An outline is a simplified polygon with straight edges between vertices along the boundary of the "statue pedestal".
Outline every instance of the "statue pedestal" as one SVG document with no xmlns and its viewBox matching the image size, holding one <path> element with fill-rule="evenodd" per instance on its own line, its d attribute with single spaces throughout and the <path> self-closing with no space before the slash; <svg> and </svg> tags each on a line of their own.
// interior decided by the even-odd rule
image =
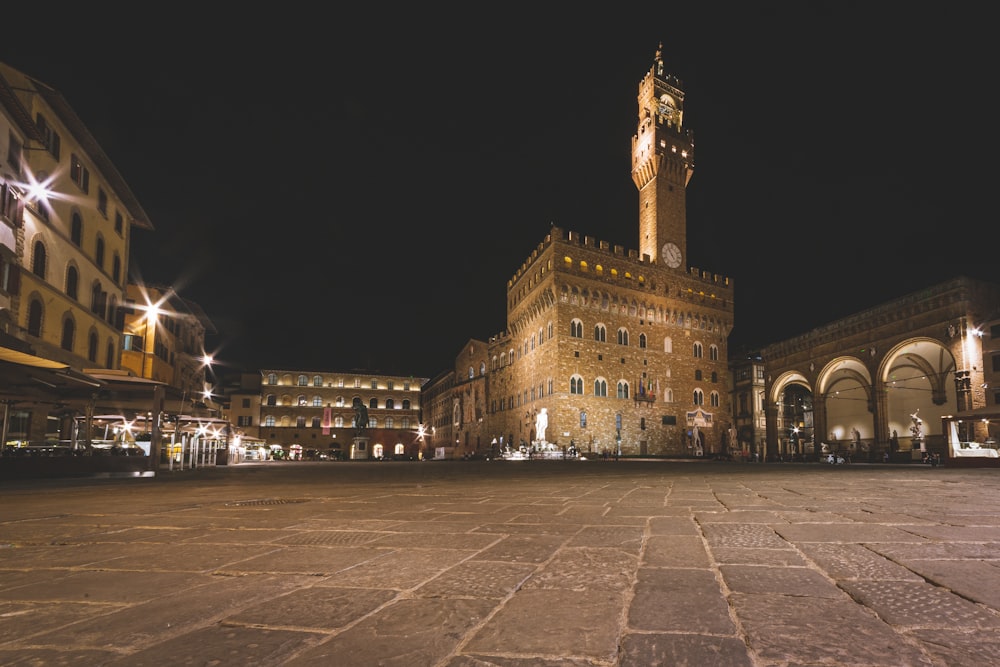
<svg viewBox="0 0 1000 667">
<path fill-rule="evenodd" d="M 370 438 L 366 436 L 357 436 L 352 439 L 352 443 L 349 460 L 366 460 L 370 458 L 369 443 Z"/>
</svg>

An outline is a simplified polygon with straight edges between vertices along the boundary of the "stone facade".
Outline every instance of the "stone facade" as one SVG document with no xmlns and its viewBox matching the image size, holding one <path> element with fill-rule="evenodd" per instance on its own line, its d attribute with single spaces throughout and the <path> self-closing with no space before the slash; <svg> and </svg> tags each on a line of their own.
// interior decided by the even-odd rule
<svg viewBox="0 0 1000 667">
<path fill-rule="evenodd" d="M 812 457 L 832 451 L 848 452 L 855 458 L 881 460 L 887 452 L 891 458 L 909 459 L 930 450 L 946 453 L 947 435 L 944 425 L 950 415 L 988 407 L 997 396 L 989 390 L 997 364 L 990 323 L 1000 317 L 1000 285 L 959 277 L 855 314 L 793 338 L 767 346 L 761 351 L 766 369 L 767 457 Z M 988 421 L 966 421 L 960 438 L 965 441 L 984 441 L 992 436 Z M 911 431 L 916 419 L 921 421 L 920 438 Z"/>
<path fill-rule="evenodd" d="M 695 456 L 726 452 L 732 423 L 727 338 L 733 326 L 733 282 L 728 278 L 687 265 L 685 189 L 694 171 L 693 137 L 683 125 L 684 94 L 680 80 L 665 72 L 660 50 L 639 85 L 637 131 L 632 140 L 632 178 L 639 192 L 638 252 L 554 226 L 507 283 L 507 330 L 487 340 L 484 365 L 467 367 L 468 346 L 458 357 L 454 373 L 446 373 L 428 385 L 425 419 L 435 427 L 434 442 L 454 447 L 455 456 L 508 446 L 561 451 L 573 445 L 584 455 L 619 452 L 624 455 Z M 536 419 L 543 407 L 549 413 L 545 442 L 537 438 Z"/>
<path fill-rule="evenodd" d="M 731 415 L 727 363 L 727 338 L 732 326 L 732 285 L 726 278 L 693 270 L 681 273 L 555 227 L 509 285 L 509 332 L 490 341 L 489 412 L 494 433 L 533 443 L 536 413 L 544 406 L 549 414 L 547 440 L 560 448 L 574 443 L 584 453 L 601 453 L 620 449 L 623 455 L 682 456 L 723 452 Z M 696 425 L 702 439 L 692 442 Z"/>
<path fill-rule="evenodd" d="M 375 374 L 363 372 L 293 371 L 282 369 L 266 369 L 261 371 L 260 400 L 260 423 L 257 429 L 245 427 L 244 432 L 272 444 L 281 445 L 284 452 L 290 454 L 300 452 L 304 455 L 311 450 L 324 453 L 338 449 L 341 457 L 356 460 L 392 458 L 417 459 L 421 454 L 421 388 L 428 378 Z M 370 422 L 361 434 L 356 427 L 357 403 L 364 405 Z"/>
</svg>

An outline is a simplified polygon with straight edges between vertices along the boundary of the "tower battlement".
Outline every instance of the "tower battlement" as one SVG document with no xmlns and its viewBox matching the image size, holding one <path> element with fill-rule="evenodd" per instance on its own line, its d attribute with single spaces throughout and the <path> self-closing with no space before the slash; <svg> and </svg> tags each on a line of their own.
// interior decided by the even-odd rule
<svg viewBox="0 0 1000 667">
<path fill-rule="evenodd" d="M 570 230 L 553 226 L 542 242 L 538 244 L 507 284 L 508 290 L 532 272 L 536 263 L 546 250 L 559 244 L 572 246 L 585 251 L 586 255 L 569 258 L 577 267 L 580 261 L 597 277 L 613 279 L 618 277 L 625 281 L 631 281 L 630 287 L 653 288 L 663 280 L 656 280 L 656 272 L 667 268 L 654 261 L 647 255 L 640 255 L 638 250 L 631 249 Z M 733 290 L 732 278 L 691 266 L 684 275 L 686 279 L 700 282 L 715 289 Z M 597 273 L 597 266 L 590 266 L 596 262 L 601 262 L 601 270 Z M 559 259 L 564 262 L 567 257 L 564 251 Z"/>
</svg>

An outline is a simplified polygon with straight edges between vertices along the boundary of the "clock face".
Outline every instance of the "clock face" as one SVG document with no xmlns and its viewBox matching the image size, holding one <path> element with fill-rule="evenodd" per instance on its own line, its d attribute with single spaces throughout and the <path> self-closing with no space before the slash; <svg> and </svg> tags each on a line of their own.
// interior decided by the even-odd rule
<svg viewBox="0 0 1000 667">
<path fill-rule="evenodd" d="M 662 249 L 662 253 L 665 263 L 671 268 L 676 268 L 681 265 L 682 254 L 678 246 L 673 243 L 665 243 Z"/>
</svg>

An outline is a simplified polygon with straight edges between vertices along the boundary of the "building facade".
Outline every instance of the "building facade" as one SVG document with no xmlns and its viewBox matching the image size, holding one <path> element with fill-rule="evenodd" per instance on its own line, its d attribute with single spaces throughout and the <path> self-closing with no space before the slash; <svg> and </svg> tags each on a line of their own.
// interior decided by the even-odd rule
<svg viewBox="0 0 1000 667">
<path fill-rule="evenodd" d="M 159 381 L 175 389 L 186 403 L 210 400 L 215 387 L 215 377 L 210 377 L 212 358 L 206 351 L 206 335 L 217 333 L 215 326 L 198 304 L 179 295 L 170 287 L 129 283 L 127 287 L 127 302 L 123 322 L 123 345 L 121 353 L 121 367 L 140 377 Z"/>
<path fill-rule="evenodd" d="M 3 264 L 0 268 L 3 295 L 0 322 L 5 334 L 25 344 L 31 354 L 78 371 L 84 368 L 118 369 L 122 342 L 122 322 L 131 234 L 135 228 L 153 229 L 148 217 L 120 173 L 63 97 L 49 86 L 0 62 L 0 98 L 7 127 L 0 156 L 0 171 L 4 184 Z M 20 401 L 7 422 L 24 440 L 66 439 L 69 423 L 62 395 L 48 400 Z"/>
<path fill-rule="evenodd" d="M 242 427 L 243 432 L 280 447 L 279 457 L 306 458 L 314 453 L 355 460 L 399 458 L 416 459 L 421 456 L 421 388 L 428 378 L 374 374 L 365 372 L 295 371 L 284 369 L 266 369 L 261 371 L 259 425 Z"/>
<path fill-rule="evenodd" d="M 472 340 L 457 357 L 455 371 L 434 381 L 426 419 L 434 428 L 434 445 L 462 456 L 508 446 L 558 452 L 571 448 L 590 455 L 612 451 L 625 455 L 698 456 L 722 453 L 730 447 L 732 420 L 727 338 L 733 326 L 733 282 L 725 277 L 687 265 L 686 187 L 694 171 L 694 135 L 684 127 L 684 93 L 681 81 L 667 72 L 659 49 L 652 66 L 638 86 L 638 128 L 632 140 L 632 176 L 639 196 L 638 250 L 631 250 L 554 226 L 507 283 L 507 329 L 484 343 Z M 547 416 L 544 438 L 538 433 L 541 413 Z"/>
<path fill-rule="evenodd" d="M 863 311 L 789 339 L 766 346 L 760 351 L 765 365 L 766 456 L 771 460 L 807 459 L 833 452 L 847 453 L 855 460 L 910 460 L 930 451 L 949 456 L 950 435 L 947 424 L 958 422 L 954 440 L 967 443 L 994 441 L 999 435 L 987 412 L 995 412 L 998 395 L 994 382 L 1000 365 L 1000 351 L 992 336 L 1000 330 L 1000 285 L 959 277 Z"/>
<path fill-rule="evenodd" d="M 730 361 L 732 385 L 732 394 L 733 422 L 735 430 L 731 455 L 747 461 L 760 461 L 766 454 L 765 367 L 761 354 L 757 351 L 742 351 L 733 354 Z"/>
</svg>

